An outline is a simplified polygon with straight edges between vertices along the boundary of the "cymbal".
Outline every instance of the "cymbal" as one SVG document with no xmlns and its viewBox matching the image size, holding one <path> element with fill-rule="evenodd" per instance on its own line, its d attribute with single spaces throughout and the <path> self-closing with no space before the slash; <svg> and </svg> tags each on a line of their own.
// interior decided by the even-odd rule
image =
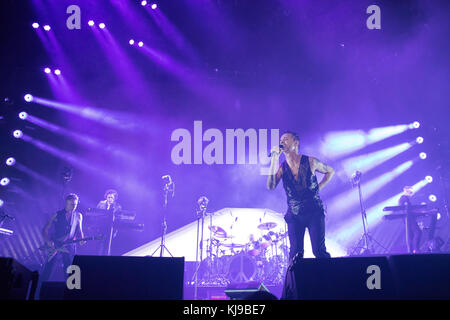
<svg viewBox="0 0 450 320">
<path fill-rule="evenodd" d="M 244 244 L 228 243 L 223 243 L 220 245 L 228 248 L 241 248 L 247 246 Z"/>
<path fill-rule="evenodd" d="M 257 228 L 261 230 L 269 230 L 275 228 L 277 225 L 277 223 L 273 222 L 266 222 L 268 223 L 263 223 L 258 226 Z"/>
<path fill-rule="evenodd" d="M 225 230 L 219 226 L 208 226 L 208 229 L 212 231 L 216 237 L 221 238 L 228 238 L 227 234 Z"/>
</svg>

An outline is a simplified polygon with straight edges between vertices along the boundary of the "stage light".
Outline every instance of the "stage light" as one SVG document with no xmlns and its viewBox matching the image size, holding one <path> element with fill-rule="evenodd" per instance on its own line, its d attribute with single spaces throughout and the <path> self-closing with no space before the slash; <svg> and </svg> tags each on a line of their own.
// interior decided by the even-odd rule
<svg viewBox="0 0 450 320">
<path fill-rule="evenodd" d="M 144 44 L 141 40 L 138 44 L 139 47 L 143 47 Z"/>
<path fill-rule="evenodd" d="M 15 158 L 11 157 L 6 160 L 6 165 L 9 166 L 13 166 L 16 162 Z"/>
<path fill-rule="evenodd" d="M 409 127 L 411 128 L 409 129 L 418 129 L 420 127 L 420 123 L 417 121 L 413 122 L 412 125 L 411 123 Z"/>
<path fill-rule="evenodd" d="M 436 219 L 439 220 L 441 219 L 441 214 L 438 212 L 436 216 Z"/>
<path fill-rule="evenodd" d="M 437 197 L 435 195 L 431 194 L 432 195 L 429 195 L 428 199 L 432 202 L 436 202 L 437 201 Z"/>
<path fill-rule="evenodd" d="M 27 94 L 24 96 L 24 100 L 27 102 L 32 102 L 33 100 L 33 96 L 31 94 Z"/>
<path fill-rule="evenodd" d="M 151 5 L 151 7 L 153 10 L 157 9 L 157 4 L 155 3 Z"/>
<path fill-rule="evenodd" d="M 1 198 L 0 200 L 0 207 L 3 207 L 4 203 L 4 202 Z"/>
<path fill-rule="evenodd" d="M 61 75 L 61 71 L 58 69 L 57 69 L 54 71 L 55 75 Z"/>
<path fill-rule="evenodd" d="M 10 179 L 6 177 L 2 178 L 0 181 L 0 185 L 2 186 L 6 186 L 10 183 Z"/>
<path fill-rule="evenodd" d="M 425 179 L 428 183 L 431 183 L 433 180 L 434 179 L 430 176 L 426 176 Z"/>
<path fill-rule="evenodd" d="M 35 29 L 39 28 L 39 24 L 36 22 L 32 24 L 32 27 Z"/>
<path fill-rule="evenodd" d="M 147 1 L 143 0 L 142 2 L 141 0 L 141 5 L 144 6 L 146 6 L 148 4 Z"/>
<path fill-rule="evenodd" d="M 99 26 L 100 29 L 103 29 L 107 26 L 103 23 L 100 23 Z"/>
<path fill-rule="evenodd" d="M 46 74 L 50 74 L 51 73 L 51 69 L 47 67 L 44 69 L 44 71 Z"/>
<path fill-rule="evenodd" d="M 423 137 L 417 137 L 416 141 L 418 144 L 422 144 L 424 140 Z"/>
<path fill-rule="evenodd" d="M 25 112 L 20 112 L 19 114 L 19 118 L 22 120 L 26 120 L 28 116 L 29 115 Z"/>
<path fill-rule="evenodd" d="M 135 43 L 136 42 L 132 39 L 130 39 L 129 43 L 130 45 L 134 45 Z"/>
<path fill-rule="evenodd" d="M 423 160 L 425 160 L 427 158 L 427 154 L 425 152 L 421 152 L 419 155 L 419 157 Z"/>
<path fill-rule="evenodd" d="M 89 20 L 88 25 L 92 27 L 93 25 L 94 27 L 95 23 L 93 20 Z"/>
<path fill-rule="evenodd" d="M 45 31 L 50 31 L 51 29 L 52 28 L 48 25 L 46 25 L 43 27 Z"/>
<path fill-rule="evenodd" d="M 23 137 L 23 132 L 20 130 L 16 130 L 13 132 L 13 136 L 18 139 Z"/>
</svg>

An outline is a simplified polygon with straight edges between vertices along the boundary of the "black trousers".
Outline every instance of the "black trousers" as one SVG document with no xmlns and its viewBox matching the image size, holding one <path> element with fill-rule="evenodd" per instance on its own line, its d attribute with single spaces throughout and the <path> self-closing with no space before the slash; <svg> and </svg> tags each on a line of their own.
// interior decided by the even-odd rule
<svg viewBox="0 0 450 320">
<path fill-rule="evenodd" d="M 326 251 L 325 240 L 325 215 L 321 212 L 313 212 L 306 214 L 301 214 L 295 215 L 288 212 L 285 216 L 285 220 L 287 224 L 290 243 L 290 247 L 289 258 L 291 262 L 295 256 L 302 258 L 304 254 L 304 237 L 306 228 L 308 228 L 313 253 L 316 258 L 331 258 L 330 254 Z"/>
<path fill-rule="evenodd" d="M 407 226 L 407 231 L 406 229 L 407 235 L 407 247 L 408 253 L 417 253 L 420 249 L 420 245 L 422 234 L 422 232 L 415 218 L 413 217 L 409 217 L 406 222 Z"/>
</svg>

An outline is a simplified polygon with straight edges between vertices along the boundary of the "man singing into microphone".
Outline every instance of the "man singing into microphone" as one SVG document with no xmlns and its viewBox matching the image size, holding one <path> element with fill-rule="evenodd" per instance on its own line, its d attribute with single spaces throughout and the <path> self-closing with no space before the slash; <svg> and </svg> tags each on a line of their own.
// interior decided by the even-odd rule
<svg viewBox="0 0 450 320">
<path fill-rule="evenodd" d="M 313 253 L 316 258 L 329 258 L 330 254 L 326 251 L 325 240 L 325 221 L 324 208 L 318 192 L 328 183 L 334 174 L 334 169 L 315 158 L 304 155 L 298 153 L 299 147 L 299 138 L 297 134 L 289 131 L 281 136 L 279 147 L 275 146 L 271 151 L 272 159 L 267 184 L 269 190 L 275 189 L 281 179 L 283 180 L 283 186 L 286 192 L 288 207 L 285 219 L 288 226 L 288 233 L 290 241 L 290 261 L 296 256 L 302 258 L 304 253 L 304 236 L 306 228 L 308 228 Z M 281 164 L 279 168 L 276 168 L 281 153 L 285 154 L 286 160 Z M 315 173 L 317 171 L 325 175 L 319 184 L 318 182 Z"/>
</svg>

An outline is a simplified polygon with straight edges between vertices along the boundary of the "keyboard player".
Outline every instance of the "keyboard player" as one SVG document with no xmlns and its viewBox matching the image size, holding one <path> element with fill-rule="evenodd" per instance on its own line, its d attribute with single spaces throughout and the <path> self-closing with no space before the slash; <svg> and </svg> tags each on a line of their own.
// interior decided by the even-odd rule
<svg viewBox="0 0 450 320">
<path fill-rule="evenodd" d="M 411 199 L 414 194 L 413 188 L 410 186 L 405 186 L 403 189 L 403 194 L 399 200 L 399 206 L 406 206 L 406 228 L 407 248 L 409 253 L 418 253 L 419 251 L 421 238 L 422 236 L 422 232 L 418 224 L 415 216 L 411 214 L 407 214 L 411 212 L 410 206 L 412 206 Z"/>
<path fill-rule="evenodd" d="M 98 209 L 106 210 L 107 215 L 98 220 L 96 224 L 97 233 L 104 234 L 104 240 L 100 244 L 98 251 L 98 255 L 109 255 L 110 251 L 109 246 L 110 242 L 115 235 L 112 234 L 113 230 L 113 215 L 114 215 L 122 210 L 121 206 L 118 202 L 118 193 L 115 189 L 110 189 L 105 192 L 104 196 L 104 200 L 100 201 L 97 206 L 97 210 Z"/>
</svg>

